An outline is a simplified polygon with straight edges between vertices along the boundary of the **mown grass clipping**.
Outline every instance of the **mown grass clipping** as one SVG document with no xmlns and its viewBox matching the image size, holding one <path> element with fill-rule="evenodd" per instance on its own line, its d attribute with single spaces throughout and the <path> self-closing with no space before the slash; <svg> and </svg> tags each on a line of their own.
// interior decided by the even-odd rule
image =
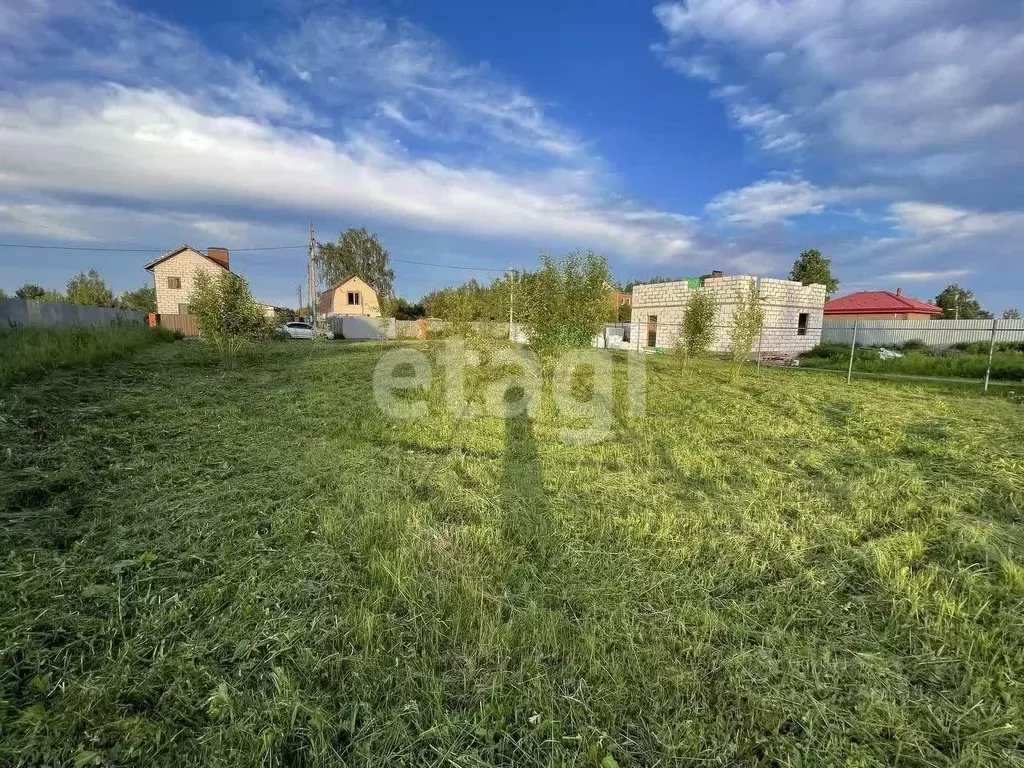
<svg viewBox="0 0 1024 768">
<path fill-rule="evenodd" d="M 737 382 L 726 364 L 648 357 L 648 416 L 618 416 L 612 438 L 595 446 L 565 446 L 558 417 L 459 420 L 437 408 L 437 386 L 425 395 L 434 411 L 425 422 L 395 423 L 377 411 L 369 387 L 378 347 L 348 342 L 274 345 L 255 362 L 227 371 L 203 362 L 193 342 L 153 346 L 95 367 L 58 369 L 8 385 L 0 398 L 0 762 L 9 765 L 366 766 L 1019 765 L 1024 744 L 1024 540 L 1024 411 L 1015 403 L 927 387 L 782 370 L 745 371 Z"/>
</svg>

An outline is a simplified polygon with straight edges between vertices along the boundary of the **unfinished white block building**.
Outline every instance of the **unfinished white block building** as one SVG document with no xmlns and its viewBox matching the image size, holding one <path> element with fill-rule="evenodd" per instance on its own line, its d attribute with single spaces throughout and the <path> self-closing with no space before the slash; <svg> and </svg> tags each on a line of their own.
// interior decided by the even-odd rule
<svg viewBox="0 0 1024 768">
<path fill-rule="evenodd" d="M 715 332 L 711 350 L 717 353 L 729 352 L 733 317 L 739 303 L 755 287 L 764 311 L 764 324 L 762 333 L 754 348 L 765 356 L 792 357 L 811 349 L 820 342 L 826 294 L 825 286 L 815 284 L 806 286 L 798 282 L 745 275 L 723 276 L 715 273 L 711 276 L 670 282 L 635 285 L 632 290 L 632 305 L 629 347 L 639 351 L 673 348 L 677 345 L 687 305 L 696 291 L 710 292 L 714 296 L 716 305 Z"/>
</svg>

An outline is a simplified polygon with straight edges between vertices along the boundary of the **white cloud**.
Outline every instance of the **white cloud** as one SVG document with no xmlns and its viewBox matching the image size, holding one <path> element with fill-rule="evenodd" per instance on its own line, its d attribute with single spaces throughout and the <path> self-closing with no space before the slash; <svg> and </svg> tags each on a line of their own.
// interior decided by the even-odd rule
<svg viewBox="0 0 1024 768">
<path fill-rule="evenodd" d="M 769 152 L 790 152 L 805 147 L 808 140 L 806 134 L 797 127 L 795 117 L 768 104 L 746 96 L 743 88 L 736 86 L 729 86 L 718 90 L 713 94 L 727 103 L 729 115 L 740 129 L 748 131 L 757 136 L 763 149 Z"/>
<path fill-rule="evenodd" d="M 65 202 L 43 195 L 31 202 L 14 204 L 0 203 L 0 233 L 17 236 L 21 239 L 57 237 L 78 247 L 93 245 L 132 248 L 152 247 L 154 243 L 163 243 L 163 249 L 182 243 L 198 245 L 228 243 L 237 248 L 288 245 L 300 243 L 305 236 L 301 225 L 288 229 L 206 213 L 200 214 L 165 211 L 150 211 L 114 205 L 82 204 Z"/>
<path fill-rule="evenodd" d="M 881 280 L 893 281 L 916 282 L 926 282 L 960 278 L 972 274 L 972 270 L 966 269 L 954 269 L 952 270 L 930 271 L 906 271 L 893 273 L 881 276 Z"/>
<path fill-rule="evenodd" d="M 832 205 L 878 195 L 882 190 L 868 187 L 860 188 L 821 188 L 797 175 L 786 175 L 761 180 L 741 189 L 728 191 L 717 196 L 705 207 L 708 214 L 731 225 L 750 227 L 785 221 L 799 216 L 820 214 Z"/>
<path fill-rule="evenodd" d="M 687 253 L 697 226 L 691 218 L 644 207 L 614 195 L 615 181 L 572 132 L 549 117 L 543 104 L 484 65 L 462 64 L 442 42 L 408 22 L 389 23 L 344 6 L 302 17 L 273 40 L 249 40 L 253 60 L 235 59 L 207 48 L 182 28 L 107 0 L 7 0 L 0 28 L 0 89 L 0 199 L 19 207 L 46 199 L 51 210 L 83 196 L 100 196 L 171 218 L 183 232 L 216 234 L 243 236 L 236 220 L 197 216 L 197 210 L 245 210 L 241 218 L 349 214 L 399 226 L 495 238 L 539 240 L 602 249 L 628 257 L 665 260 Z M 105 230 L 65 210 L 54 236 L 85 240 Z M 122 226 L 137 230 L 140 220 L 128 217 Z"/>
<path fill-rule="evenodd" d="M 826 208 L 818 188 L 804 179 L 778 179 L 760 181 L 742 189 L 723 193 L 710 202 L 706 208 L 708 213 L 731 224 L 753 226 L 785 220 L 795 216 L 821 213 Z"/>
<path fill-rule="evenodd" d="M 266 82 L 249 62 L 235 60 L 204 47 L 180 27 L 148 14 L 140 13 L 111 0 L 5 0 L 0 27 L 0 85 L 14 92 L 30 92 L 42 81 L 73 81 L 112 82 L 140 88 L 171 88 L 188 93 L 193 100 L 218 113 L 239 113 L 264 119 L 286 120 L 295 123 L 309 122 L 312 114 L 283 90 Z"/>
<path fill-rule="evenodd" d="M 65 216 L 56 215 L 52 206 L 35 203 L 0 204 L 0 234 L 9 235 L 22 235 L 35 236 L 39 234 L 39 230 L 47 230 L 53 235 L 69 241 L 84 243 L 94 242 L 98 239 L 89 231 L 88 227 L 79 227 L 77 223 L 73 223 Z"/>
<path fill-rule="evenodd" d="M 942 168 L 931 156 L 965 155 L 974 166 L 1024 165 L 1024 137 L 1018 127 L 1024 115 L 1024 39 L 1020 4 L 986 0 L 906 0 L 899 2 L 864 0 L 690 0 L 658 3 L 654 11 L 669 39 L 660 46 L 676 57 L 721 54 L 735 65 L 732 77 L 749 79 L 757 98 L 788 119 L 824 152 L 841 149 L 862 155 L 868 153 L 907 157 L 913 172 L 917 167 Z M 759 125 L 739 122 L 739 126 L 756 131 Z"/>
<path fill-rule="evenodd" d="M 736 256 L 727 257 L 725 261 L 730 271 L 741 274 L 762 275 L 781 274 L 785 264 L 785 257 L 780 257 L 779 255 L 757 250 L 752 250 Z"/>
<path fill-rule="evenodd" d="M 913 236 L 926 237 L 940 236 L 946 238 L 971 237 L 994 234 L 1007 231 L 1024 229 L 1024 213 L 1016 212 L 987 213 L 956 208 L 939 204 L 916 202 L 903 202 L 894 204 L 889 207 L 892 222 L 902 231 Z"/>
<path fill-rule="evenodd" d="M 349 211 L 416 227 L 504 237 L 538 237 L 615 250 L 627 255 L 663 259 L 684 254 L 696 225 L 686 217 L 592 197 L 582 192 L 580 176 L 560 170 L 514 176 L 478 167 L 455 167 L 427 159 L 416 159 L 363 135 L 340 143 L 312 132 L 274 127 L 248 117 L 208 115 L 177 93 L 109 87 L 58 91 L 28 100 L 0 101 L 0 165 L 6 168 L 0 182 L 2 193 L 99 194 L 154 203 L 174 210 L 214 205 L 325 212 Z"/>
<path fill-rule="evenodd" d="M 355 110 L 363 109 L 418 135 L 429 133 L 433 139 L 508 144 L 525 151 L 549 155 L 562 160 L 582 160 L 584 146 L 572 133 L 546 116 L 543 105 L 516 86 L 503 80 L 486 65 L 468 66 L 460 63 L 442 42 L 406 20 L 393 24 L 346 9 L 344 13 L 317 14 L 307 17 L 296 31 L 289 33 L 264 50 L 266 60 L 285 69 L 309 85 L 311 92 L 330 103 L 343 103 Z"/>
<path fill-rule="evenodd" d="M 666 53 L 663 58 L 665 64 L 672 69 L 691 78 L 707 81 L 711 83 L 719 83 L 721 76 L 721 70 L 718 64 L 710 57 L 697 54 L 693 55 L 685 55 Z M 660 51 L 660 46 L 653 46 L 656 51 Z"/>
</svg>

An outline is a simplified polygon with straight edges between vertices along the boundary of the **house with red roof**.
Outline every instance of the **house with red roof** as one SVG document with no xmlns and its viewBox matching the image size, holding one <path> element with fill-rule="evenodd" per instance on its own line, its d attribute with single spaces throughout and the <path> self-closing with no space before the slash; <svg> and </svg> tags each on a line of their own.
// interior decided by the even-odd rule
<svg viewBox="0 0 1024 768">
<path fill-rule="evenodd" d="M 824 306 L 824 321 L 867 320 L 930 320 L 938 317 L 943 311 L 940 307 L 902 295 L 902 288 L 895 291 L 862 291 L 827 301 Z"/>
</svg>

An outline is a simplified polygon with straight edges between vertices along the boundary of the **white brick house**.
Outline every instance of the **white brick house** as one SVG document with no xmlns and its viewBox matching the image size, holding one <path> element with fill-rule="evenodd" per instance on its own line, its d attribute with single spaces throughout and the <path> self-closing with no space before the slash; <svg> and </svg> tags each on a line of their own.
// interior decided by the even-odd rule
<svg viewBox="0 0 1024 768">
<path fill-rule="evenodd" d="M 730 330 L 739 299 L 755 285 L 764 310 L 765 320 L 761 337 L 754 345 L 765 354 L 788 357 L 810 350 L 820 342 L 826 291 L 825 286 L 816 284 L 805 286 L 798 282 L 742 275 L 734 276 L 716 276 L 672 282 L 635 285 L 632 290 L 631 347 L 638 350 L 675 347 L 689 300 L 696 291 L 710 292 L 715 298 L 717 308 L 712 351 L 722 353 L 730 350 Z"/>
<path fill-rule="evenodd" d="M 195 279 L 198 274 L 203 273 L 216 277 L 225 272 L 230 271 L 228 250 L 224 248 L 208 248 L 205 254 L 188 246 L 182 246 L 145 265 L 145 269 L 153 273 L 157 307 L 157 313 L 165 315 L 188 314 L 188 301 L 195 288 Z"/>
</svg>

